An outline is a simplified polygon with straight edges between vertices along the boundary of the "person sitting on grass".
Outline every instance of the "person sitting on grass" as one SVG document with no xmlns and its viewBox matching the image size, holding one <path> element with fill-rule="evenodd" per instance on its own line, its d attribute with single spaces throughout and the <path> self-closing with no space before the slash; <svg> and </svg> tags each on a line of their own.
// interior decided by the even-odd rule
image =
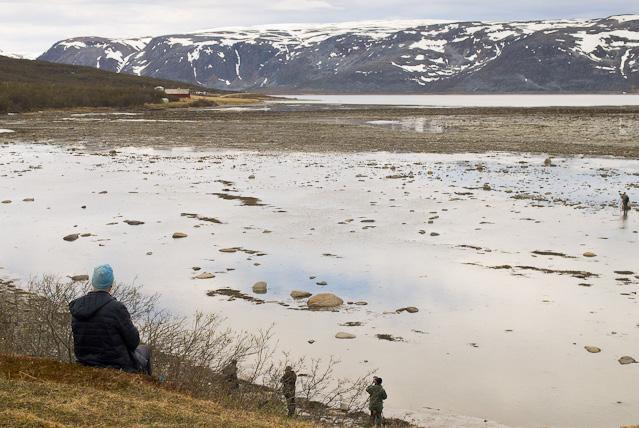
<svg viewBox="0 0 639 428">
<path fill-rule="evenodd" d="M 74 351 L 76 359 L 79 363 L 89 366 L 115 368 L 130 372 L 136 372 L 151 375 L 151 352 L 148 346 L 140 344 L 139 332 L 132 322 L 127 307 L 110 295 L 114 281 L 113 271 L 110 265 L 102 265 L 95 268 L 91 280 L 93 290 L 84 296 L 70 302 L 69 307 L 72 317 L 72 328 L 74 343 Z"/>
</svg>

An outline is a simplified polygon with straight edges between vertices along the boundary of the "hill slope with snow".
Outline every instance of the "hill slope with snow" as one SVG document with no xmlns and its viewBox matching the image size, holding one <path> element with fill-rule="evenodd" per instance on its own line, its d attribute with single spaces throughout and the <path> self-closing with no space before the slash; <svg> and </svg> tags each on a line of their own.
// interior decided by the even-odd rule
<svg viewBox="0 0 639 428">
<path fill-rule="evenodd" d="M 639 90 L 639 15 L 621 15 L 602 19 L 510 22 L 387 21 L 308 25 L 280 25 L 240 28 L 223 28 L 192 33 L 133 39 L 110 39 L 95 37 L 81 37 L 57 42 L 38 59 L 47 61 L 90 66 L 111 71 L 182 81 L 219 89 L 300 92 L 306 91 L 367 93 L 394 92 L 590 92 Z"/>
</svg>

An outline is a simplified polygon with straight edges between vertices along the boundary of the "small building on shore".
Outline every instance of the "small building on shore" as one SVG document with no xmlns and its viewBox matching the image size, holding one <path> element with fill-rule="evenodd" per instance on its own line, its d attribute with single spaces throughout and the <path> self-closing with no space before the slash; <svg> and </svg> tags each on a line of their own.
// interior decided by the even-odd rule
<svg viewBox="0 0 639 428">
<path fill-rule="evenodd" d="M 178 101 L 182 99 L 184 99 L 191 98 L 190 89 L 185 89 L 178 88 L 174 89 L 165 89 L 165 94 L 169 101 Z"/>
</svg>

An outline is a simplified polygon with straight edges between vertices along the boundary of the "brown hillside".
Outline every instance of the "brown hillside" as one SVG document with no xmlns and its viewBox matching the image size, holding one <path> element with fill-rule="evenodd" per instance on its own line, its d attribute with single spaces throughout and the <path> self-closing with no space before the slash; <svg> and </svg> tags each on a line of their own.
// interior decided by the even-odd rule
<svg viewBox="0 0 639 428">
<path fill-rule="evenodd" d="M 275 415 L 226 408 L 217 402 L 195 399 L 141 376 L 108 369 L 97 369 L 42 359 L 0 355 L 0 426 L 23 427 L 53 427 L 82 426 L 105 427 L 111 426 L 126 427 L 152 426 L 157 427 L 265 427 L 310 427 L 317 426 L 307 422 L 286 419 Z"/>
</svg>

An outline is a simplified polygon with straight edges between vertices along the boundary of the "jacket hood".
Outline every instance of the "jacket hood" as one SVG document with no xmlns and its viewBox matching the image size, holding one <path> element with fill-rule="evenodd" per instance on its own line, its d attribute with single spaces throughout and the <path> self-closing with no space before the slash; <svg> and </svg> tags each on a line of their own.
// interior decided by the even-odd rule
<svg viewBox="0 0 639 428">
<path fill-rule="evenodd" d="M 90 318 L 99 310 L 114 299 L 109 293 L 102 291 L 98 291 L 96 292 L 91 292 L 86 295 L 72 301 L 69 305 L 70 312 L 75 319 L 85 320 Z"/>
</svg>

